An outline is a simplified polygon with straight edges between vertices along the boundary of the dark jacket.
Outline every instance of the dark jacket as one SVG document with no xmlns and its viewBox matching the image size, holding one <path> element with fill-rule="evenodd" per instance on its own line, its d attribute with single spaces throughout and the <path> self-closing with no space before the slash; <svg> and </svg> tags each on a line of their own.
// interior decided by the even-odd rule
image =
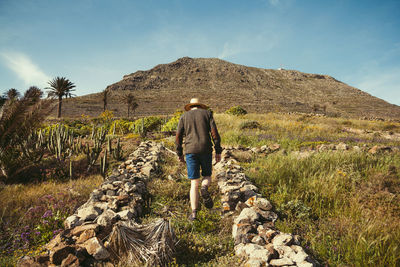
<svg viewBox="0 0 400 267">
<path fill-rule="evenodd" d="M 213 142 L 216 154 L 221 154 L 222 149 L 220 144 L 221 140 L 211 112 L 204 109 L 199 108 L 197 109 L 193 109 L 184 113 L 181 117 L 178 126 L 176 134 L 176 149 L 178 156 L 183 156 L 183 151 L 182 144 L 184 135 L 185 137 L 185 154 L 198 153 L 212 153 L 213 149 Z"/>
</svg>

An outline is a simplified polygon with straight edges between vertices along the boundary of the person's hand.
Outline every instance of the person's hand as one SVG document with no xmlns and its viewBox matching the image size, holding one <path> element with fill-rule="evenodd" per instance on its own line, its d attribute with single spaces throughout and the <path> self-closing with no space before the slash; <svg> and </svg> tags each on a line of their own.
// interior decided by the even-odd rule
<svg viewBox="0 0 400 267">
<path fill-rule="evenodd" d="M 181 163 L 185 163 L 185 160 L 183 155 L 181 156 L 179 156 L 179 160 Z"/>
<path fill-rule="evenodd" d="M 221 154 L 216 154 L 215 157 L 216 164 L 217 163 L 221 161 Z"/>
</svg>

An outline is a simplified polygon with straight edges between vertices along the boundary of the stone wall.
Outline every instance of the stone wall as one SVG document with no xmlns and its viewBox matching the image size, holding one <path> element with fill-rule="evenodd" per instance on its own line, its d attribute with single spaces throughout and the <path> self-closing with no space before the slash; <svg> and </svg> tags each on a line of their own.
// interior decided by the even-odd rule
<svg viewBox="0 0 400 267">
<path fill-rule="evenodd" d="M 258 188 L 250 182 L 237 162 L 232 156 L 233 151 L 238 150 L 269 154 L 279 150 L 279 145 L 275 145 L 268 147 L 254 148 L 250 149 L 229 147 L 224 149 L 220 163 L 216 164 L 215 169 L 221 196 L 222 205 L 225 216 L 234 216 L 234 223 L 232 229 L 232 233 L 235 243 L 235 254 L 240 257 L 246 260 L 245 266 L 300 266 L 305 267 L 318 265 L 304 250 L 300 245 L 298 237 L 291 234 L 281 232 L 275 229 L 274 224 L 278 217 L 269 201 L 261 196 L 258 191 Z"/>
<path fill-rule="evenodd" d="M 47 253 L 36 258 L 26 257 L 19 261 L 18 266 L 47 266 L 51 264 L 65 266 L 82 266 L 98 261 L 102 261 L 106 262 L 110 260 L 111 254 L 108 248 L 108 241 L 103 242 L 109 235 L 114 224 L 118 222 L 137 220 L 142 214 L 143 209 L 147 192 L 146 187 L 146 182 L 157 169 L 161 151 L 164 149 L 162 144 L 158 144 L 154 142 L 149 141 L 141 143 L 137 149 L 130 155 L 128 160 L 121 164 L 100 186 L 91 193 L 87 202 L 77 209 L 75 213 L 67 218 L 64 223 L 65 229 L 46 245 Z"/>
</svg>

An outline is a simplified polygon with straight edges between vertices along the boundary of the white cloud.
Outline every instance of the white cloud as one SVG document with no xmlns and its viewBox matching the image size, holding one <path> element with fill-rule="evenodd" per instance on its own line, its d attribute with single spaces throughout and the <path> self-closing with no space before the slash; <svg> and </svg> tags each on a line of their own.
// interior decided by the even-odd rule
<svg viewBox="0 0 400 267">
<path fill-rule="evenodd" d="M 279 37 L 277 34 L 273 33 L 268 30 L 253 35 L 251 34 L 247 34 L 236 36 L 231 40 L 225 42 L 222 51 L 218 54 L 218 58 L 222 59 L 226 59 L 230 57 L 244 53 L 260 53 L 267 52 L 271 50 L 278 45 L 279 41 Z"/>
<path fill-rule="evenodd" d="M 221 59 L 225 59 L 229 57 L 240 53 L 241 51 L 240 47 L 238 47 L 237 43 L 236 45 L 232 45 L 232 43 L 228 42 L 227 41 L 224 45 L 223 49 L 220 54 L 219 52 L 218 58 Z"/>
<path fill-rule="evenodd" d="M 269 3 L 274 6 L 278 6 L 280 4 L 280 0 L 268 0 Z"/>
<path fill-rule="evenodd" d="M 400 105 L 400 69 L 398 68 L 381 71 L 377 71 L 374 73 L 370 73 L 362 77 L 359 77 L 359 82 L 354 86 L 373 95 L 383 99 L 393 104 Z"/>
<path fill-rule="evenodd" d="M 0 55 L 3 60 L 4 64 L 17 75 L 20 79 L 24 81 L 25 85 L 39 85 L 37 86 L 44 85 L 51 78 L 41 70 L 38 66 L 33 63 L 29 57 L 22 53 L 16 52 L 2 52 Z"/>
</svg>

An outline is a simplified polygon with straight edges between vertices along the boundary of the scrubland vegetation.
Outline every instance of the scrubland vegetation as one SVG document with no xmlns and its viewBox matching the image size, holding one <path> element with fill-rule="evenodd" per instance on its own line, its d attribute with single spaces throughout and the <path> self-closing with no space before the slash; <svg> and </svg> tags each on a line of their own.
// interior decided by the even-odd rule
<svg viewBox="0 0 400 267">
<path fill-rule="evenodd" d="M 345 151 L 324 151 L 301 158 L 294 152 L 311 150 L 322 144 L 337 144 L 342 142 L 352 146 L 372 148 L 375 144 L 400 148 L 400 123 L 324 117 L 300 114 L 246 114 L 242 112 L 237 114 L 214 114 L 224 146 L 259 146 L 277 143 L 281 145 L 281 150 L 266 157 L 249 153 L 239 153 L 235 155 L 245 169 L 247 175 L 273 204 L 280 217 L 277 226 L 279 230 L 299 234 L 303 245 L 320 263 L 332 266 L 398 266 L 400 262 L 400 198 L 400 153 L 395 151 L 375 154 L 368 153 L 368 149 Z M 57 161 L 54 153 L 46 150 L 39 167 L 46 170 L 39 179 L 11 177 L 2 178 L 1 192 L 0 243 L 1 252 L 0 265 L 13 265 L 19 256 L 40 251 L 40 247 L 53 237 L 62 226 L 63 220 L 88 198 L 89 193 L 102 182 L 101 166 L 108 144 L 105 140 L 91 171 L 87 172 L 87 156 L 82 152 L 66 156 L 64 161 Z M 158 176 L 147 184 L 151 197 L 143 221 L 162 216 L 170 217 L 180 240 L 173 265 L 213 265 L 240 266 L 240 260 L 233 256 L 233 242 L 231 238 L 231 221 L 221 217 L 218 190 L 213 180 L 212 192 L 215 202 L 215 209 L 209 211 L 204 208 L 199 213 L 199 221 L 192 224 L 188 222 L 190 182 L 185 178 L 185 167 L 169 154 L 165 154 Z M 109 151 L 105 170 L 106 174 L 132 151 L 141 140 L 150 138 L 162 141 L 173 150 L 173 139 L 156 132 L 160 130 L 173 132 L 181 115 L 177 113 L 171 118 L 149 117 L 142 120 L 114 119 L 112 112 L 107 111 L 97 118 L 83 117 L 79 119 L 48 121 L 38 127 L 47 136 L 55 124 L 62 123 L 75 139 L 92 148 L 97 129 L 104 129 L 106 139 L 111 139 L 112 151 L 120 138 L 122 158 L 116 160 Z M 74 167 L 73 176 L 69 175 L 70 161 Z M 56 172 L 57 168 L 64 171 Z"/>
</svg>

